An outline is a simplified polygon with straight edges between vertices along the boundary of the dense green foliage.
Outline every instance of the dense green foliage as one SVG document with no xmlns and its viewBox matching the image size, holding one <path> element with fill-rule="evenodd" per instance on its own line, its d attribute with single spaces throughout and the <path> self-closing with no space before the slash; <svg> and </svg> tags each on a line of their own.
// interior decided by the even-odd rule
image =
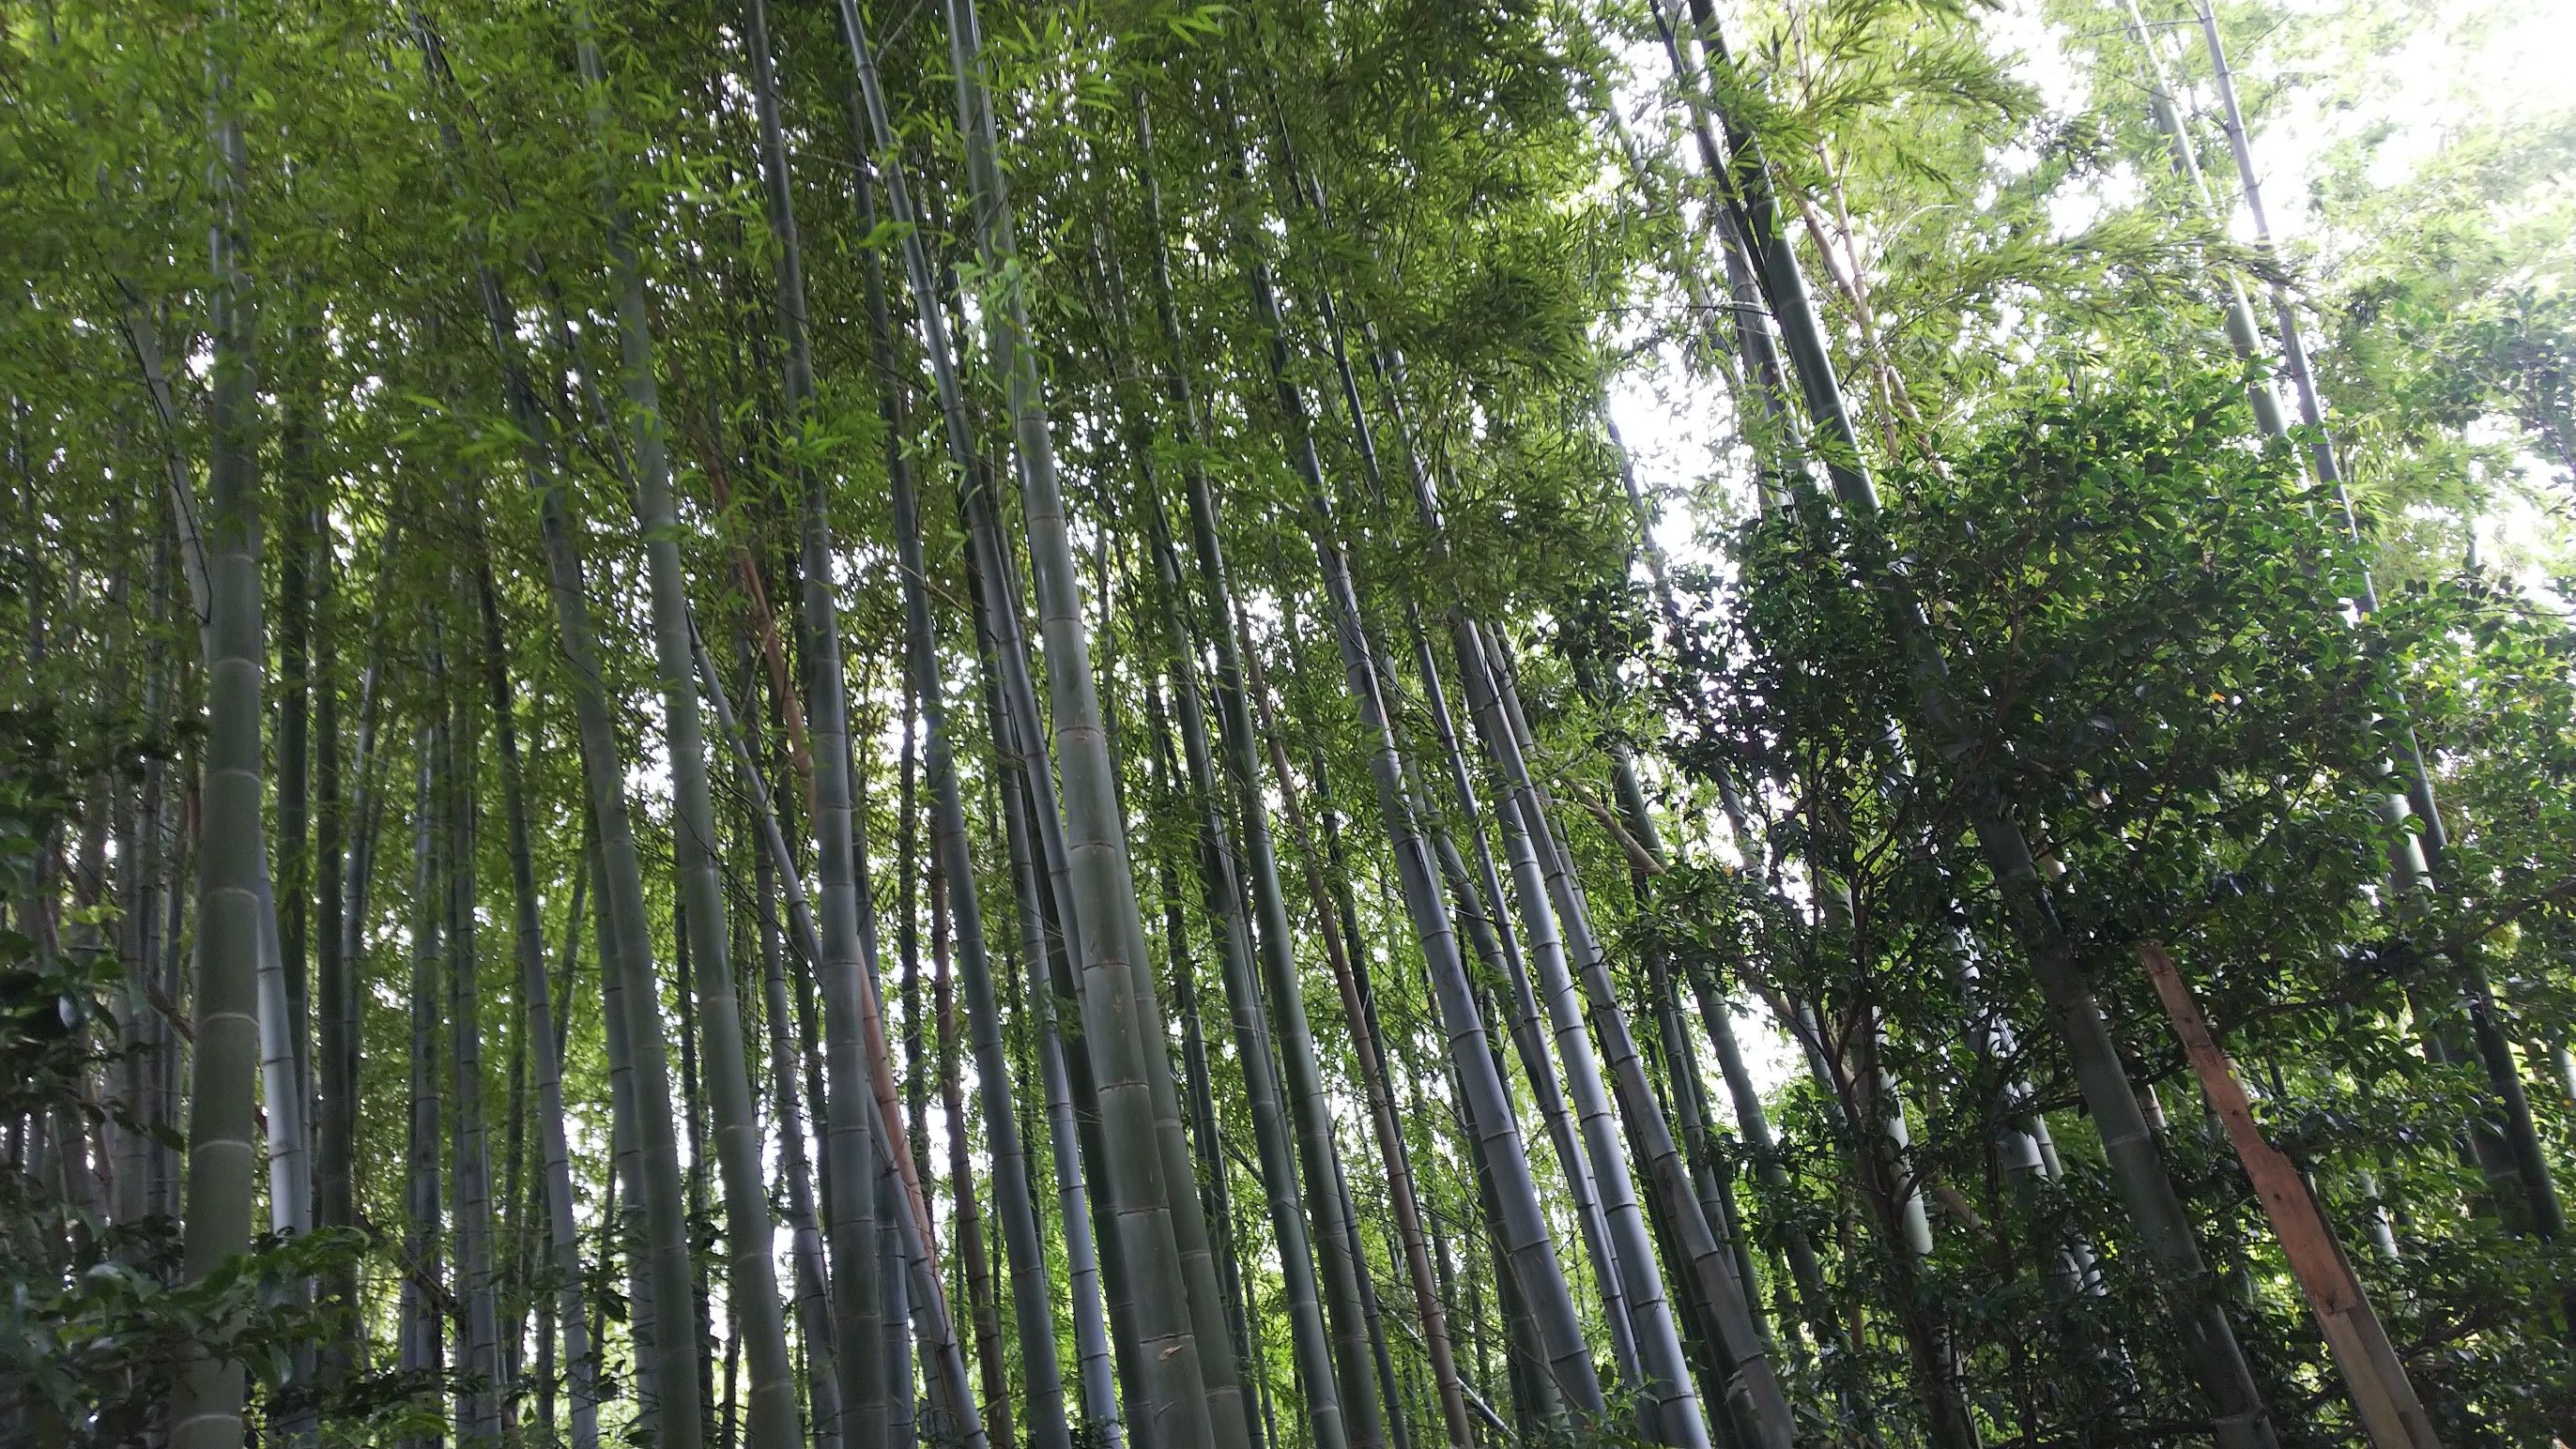
<svg viewBox="0 0 2576 1449">
<path fill-rule="evenodd" d="M 1 487 L 0 681 L 0 1443 L 1101 1447 L 2351 1445 L 2392 1374 L 2444 1444 L 2547 1445 L 2576 1418 L 2576 1257 L 2558 1192 L 2576 1156 L 2576 673 L 2566 512 L 2576 494 L 2576 113 L 2483 111 L 2334 123 L 2469 22 L 2374 4 L 2180 8 L 1914 0 L 859 4 L 44 0 L 0 15 Z M 2270 1197 L 2147 973 L 2170 954 L 2315 1208 Z M 2250 153 L 2298 137 L 2314 176 L 2269 185 L 2280 239 L 2242 225 L 2228 123 L 2241 94 Z M 2314 1296 L 2359 1291 L 2389 1358 L 2361 1366 Z M 2300 1222 L 2341 1248 L 2324 1290 Z"/>
</svg>

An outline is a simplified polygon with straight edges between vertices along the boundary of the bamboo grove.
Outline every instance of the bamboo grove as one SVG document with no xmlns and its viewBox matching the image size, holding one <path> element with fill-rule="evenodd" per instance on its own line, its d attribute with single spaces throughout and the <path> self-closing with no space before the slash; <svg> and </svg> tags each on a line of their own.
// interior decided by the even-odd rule
<svg viewBox="0 0 2576 1449">
<path fill-rule="evenodd" d="M 2551 568 L 2576 480 L 2569 113 L 2495 118 L 2393 186 L 2350 147 L 2273 190 L 2325 240 L 2276 246 L 2259 181 L 2267 115 L 2402 66 L 2377 9 L 1912 1 L 681 1 L 28 0 L 0 11 L 7 626 L 0 905 L 0 1439 L 13 1444 L 1146 1449 L 2547 1444 L 2576 1420 L 2576 1258 L 2558 1185 L 2576 1160 L 2576 642 Z M 1707 447 L 1621 436 L 1642 395 Z"/>
</svg>

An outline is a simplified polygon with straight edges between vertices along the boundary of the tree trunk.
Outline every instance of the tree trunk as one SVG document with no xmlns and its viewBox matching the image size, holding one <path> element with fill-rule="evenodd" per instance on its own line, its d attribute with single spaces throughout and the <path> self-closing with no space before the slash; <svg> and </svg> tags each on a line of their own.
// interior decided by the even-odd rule
<svg viewBox="0 0 2576 1449">
<path fill-rule="evenodd" d="M 1193 539 L 1217 662 L 1216 686 L 1225 763 L 1241 821 L 1264 966 L 1276 993 L 1296 979 L 1290 924 L 1261 786 L 1236 634 L 1231 584 L 1213 525 L 1213 505 L 1205 469 L 1194 462 L 1184 468 L 1194 525 Z M 1383 1064 L 1366 1038 L 1361 1042 L 1363 1078 L 1371 1087 L 1372 1121 L 1379 1136 L 1425 1337 L 1454 1449 L 1465 1449 L 1473 1442 L 1444 1316 L 1422 1249 L 1419 1210 L 1383 1080 Z M 1168 343 L 1177 350 L 1184 338 L 1171 283 L 1168 249 L 1161 212 L 1159 179 L 1152 164 L 1150 111 L 1140 88 L 1135 104 L 1146 222 L 1153 239 L 1153 281 L 1158 319 Z M 1150 514 L 1155 555 L 1177 651 L 1189 648 L 1178 614 L 1181 596 L 1177 559 L 1158 502 Z M 1166 389 L 1185 445 L 1198 441 L 1199 420 L 1186 366 L 1175 356 L 1164 368 Z M 1348 1007 L 1350 974 L 1337 951 L 1331 953 Z M 1179 687 L 1195 693 L 1195 683 L 1184 678 Z M 1311 1112 L 1301 1109 L 1301 1134 Z M 1310 1104 L 1321 1106 L 1319 1086 Z"/>
<path fill-rule="evenodd" d="M 816 1449 L 840 1449 L 846 1443 L 838 1352 L 830 1308 L 830 1279 L 806 1139 L 806 1111 L 799 1073 L 778 906 L 780 870 L 765 841 L 754 855 L 754 890 L 757 903 L 763 990 L 779 1156 L 788 1189 L 787 1217 L 795 1275 L 794 1300 L 807 1371 L 805 1386 L 812 1414 Z M 733 722 L 720 687 L 707 691 L 716 711 L 719 732 L 733 742 Z M 765 789 L 745 766 L 746 792 L 760 802 L 754 816 L 766 808 Z M 712 679 L 714 670 L 702 659 L 703 672 Z"/>
<path fill-rule="evenodd" d="M 1048 885 L 1038 866 L 1027 800 L 1027 772 L 1044 764 L 1022 752 L 1003 703 L 985 597 L 989 576 L 977 569 L 971 585 L 988 730 L 994 745 L 1002 817 L 1027 977 L 1021 983 L 1043 1091 L 1072 1302 L 1079 1380 L 1086 1428 L 1107 1449 L 1123 1449 L 1125 1434 L 1120 1416 L 1107 1317 L 1103 1306 L 1101 1246 L 1114 1243 L 1116 1234 L 1095 1232 L 1095 1206 L 1084 1177 L 1083 1162 L 1099 1160 L 1095 1144 L 1087 1143 L 1075 1115 L 1075 1091 L 1056 1016 L 1058 993 L 1050 967 L 1061 960 L 1066 942 L 1048 926 Z"/>
<path fill-rule="evenodd" d="M 677 1328 L 693 1317 L 692 1263 L 663 1025 L 643 899 L 641 868 L 625 798 L 624 769 L 602 684 L 597 641 L 561 484 L 539 464 L 535 448 L 530 449 L 531 484 L 540 490 L 541 518 L 558 633 L 567 656 L 587 799 L 599 838 L 601 898 L 611 924 L 615 956 L 603 952 L 603 971 L 616 973 L 631 1071 L 643 1218 L 648 1236 L 648 1274 L 657 1334 L 650 1380 L 659 1399 L 651 1406 L 666 1449 L 692 1449 L 702 1441 L 704 1416 L 693 1342 Z M 541 426 L 523 380 L 514 376 L 522 432 Z M 508 347 L 510 334 L 498 324 L 509 315 L 487 273 L 486 290 L 495 305 L 495 344 Z"/>
<path fill-rule="evenodd" d="M 1086 975 L 1101 972 L 1101 1008 L 1121 1007 L 1129 1014 L 1139 1074 L 1155 1125 L 1159 1161 L 1151 1172 L 1137 1172 L 1137 1205 L 1168 1220 L 1189 1320 L 1189 1334 L 1148 1350 L 1170 1358 L 1176 1380 L 1195 1373 L 1207 1396 L 1208 1432 L 1218 1449 L 1237 1449 L 1235 1401 L 1242 1392 L 1238 1364 L 1213 1347 L 1224 1340 L 1224 1315 L 1202 1205 L 1188 1190 L 1190 1156 L 1167 1052 L 1165 1022 L 1155 987 L 1117 797 L 1117 774 L 1101 713 L 1036 351 L 1020 277 L 1015 226 L 999 161 L 995 119 L 985 92 L 980 37 L 972 0 L 945 3 L 983 275 L 989 287 L 982 318 L 994 371 L 1001 376 L 1020 474 L 1031 570 L 1039 611 L 1059 767 L 1062 771 L 1068 863 L 1081 900 L 1074 918 Z M 1104 1101 L 1126 1090 L 1123 1070 L 1098 1074 Z M 1189 1411 L 1183 1441 L 1196 1443 L 1196 1413 Z"/>
<path fill-rule="evenodd" d="M 500 750 L 502 791 L 512 875 L 515 937 L 522 997 L 519 1033 L 528 1044 L 534 1086 L 546 1236 L 550 1251 L 556 1325 L 562 1336 L 562 1365 L 570 1377 L 572 1449 L 595 1449 L 598 1443 L 596 1365 L 583 1304 L 583 1279 L 564 1111 L 561 1056 L 552 995 L 547 979 L 525 790 L 500 614 L 487 557 L 478 576 L 487 687 Z M 567 917 L 566 965 L 569 969 L 590 873 L 586 855 L 578 864 Z"/>
<path fill-rule="evenodd" d="M 763 1149 L 729 948 L 716 828 L 693 662 L 695 652 L 654 365 L 645 282 L 621 217 L 612 216 L 610 243 L 618 280 L 622 373 L 635 460 L 637 519 L 647 561 L 654 637 L 675 808 L 675 866 L 695 977 L 714 1145 L 723 1186 L 730 1304 L 749 1369 L 748 1440 L 751 1449 L 794 1449 L 804 1437 L 775 1269 Z M 764 5 L 754 0 L 748 40 L 762 125 L 764 171 L 783 169 Z M 784 189 L 784 178 L 772 175 L 772 195 Z"/>
<path fill-rule="evenodd" d="M 935 857 L 929 875 L 936 1065 L 948 1149 L 954 1256 L 965 1285 L 983 1391 L 983 1415 L 989 1431 L 1005 1443 L 1012 1443 L 1009 1375 L 1002 1356 L 1000 1323 L 986 1251 L 974 1161 L 961 1087 L 953 963 L 950 946 L 947 872 Z"/>
</svg>

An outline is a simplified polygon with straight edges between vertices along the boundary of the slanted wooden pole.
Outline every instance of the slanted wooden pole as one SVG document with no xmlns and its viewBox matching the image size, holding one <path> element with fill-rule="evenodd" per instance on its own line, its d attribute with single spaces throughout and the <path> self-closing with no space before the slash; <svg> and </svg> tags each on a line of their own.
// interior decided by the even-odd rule
<svg viewBox="0 0 2576 1449">
<path fill-rule="evenodd" d="M 2440 1449 L 2433 1427 L 2348 1260 L 2304 1178 L 2286 1156 L 2267 1141 L 2253 1119 L 2245 1091 L 2169 955 L 2157 944 L 2142 941 L 2136 948 L 2209 1101 L 2219 1115 L 2274 1228 L 2279 1243 L 2306 1296 L 2372 1442 L 2380 1449 Z"/>
</svg>

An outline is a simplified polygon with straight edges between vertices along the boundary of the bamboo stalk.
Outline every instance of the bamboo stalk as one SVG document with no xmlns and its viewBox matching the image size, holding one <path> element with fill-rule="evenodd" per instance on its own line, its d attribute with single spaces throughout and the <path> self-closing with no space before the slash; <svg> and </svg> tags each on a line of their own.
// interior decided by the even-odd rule
<svg viewBox="0 0 2576 1449">
<path fill-rule="evenodd" d="M 2319 1325 L 2365 1429 L 2378 1449 L 2438 1449 L 2439 1440 L 2380 1321 L 2301 1171 L 2265 1138 L 2253 1117 L 2247 1094 L 2174 962 L 2159 944 L 2141 941 L 2136 948 L 2198 1080 L 2256 1190 L 2282 1250 Z"/>
</svg>

